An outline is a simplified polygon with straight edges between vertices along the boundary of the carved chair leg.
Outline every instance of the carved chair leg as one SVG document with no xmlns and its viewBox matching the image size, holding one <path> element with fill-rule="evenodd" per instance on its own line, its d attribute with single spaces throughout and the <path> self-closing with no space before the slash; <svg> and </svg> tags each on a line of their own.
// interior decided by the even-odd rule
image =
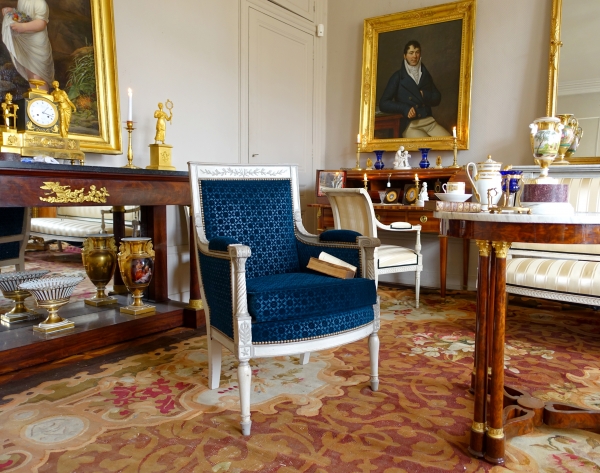
<svg viewBox="0 0 600 473">
<path fill-rule="evenodd" d="M 301 365 L 305 365 L 309 362 L 310 356 L 310 352 L 308 352 L 300 355 L 299 360 Z"/>
<path fill-rule="evenodd" d="M 239 362 L 238 369 L 238 379 L 241 413 L 241 424 L 242 434 L 246 436 L 250 434 L 251 429 L 250 410 L 251 373 L 251 369 L 249 365 L 249 360 L 244 360 Z"/>
<path fill-rule="evenodd" d="M 416 303 L 415 308 L 419 308 L 420 288 L 420 272 L 418 269 L 415 273 L 415 289 L 416 299 Z"/>
<path fill-rule="evenodd" d="M 220 343 L 216 341 L 211 339 L 209 335 L 208 340 L 208 377 L 209 389 L 217 389 L 220 384 L 221 369 L 222 353 L 222 347 Z"/>
<path fill-rule="evenodd" d="M 378 391 L 379 382 L 378 373 L 378 368 L 379 352 L 380 342 L 378 337 L 377 332 L 373 332 L 369 337 L 368 343 L 369 349 L 370 358 L 371 378 L 371 387 L 372 391 Z"/>
</svg>

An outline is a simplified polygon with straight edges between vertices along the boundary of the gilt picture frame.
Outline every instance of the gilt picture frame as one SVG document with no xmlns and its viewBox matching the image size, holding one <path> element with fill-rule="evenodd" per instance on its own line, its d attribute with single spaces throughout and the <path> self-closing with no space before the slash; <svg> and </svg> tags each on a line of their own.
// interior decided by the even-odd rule
<svg viewBox="0 0 600 473">
<path fill-rule="evenodd" d="M 79 140 L 82 151 L 91 153 L 114 154 L 122 154 L 122 143 L 120 122 L 116 51 L 114 27 L 113 0 L 73 0 L 66 2 L 59 0 L 46 0 L 49 11 L 49 20 L 47 26 L 48 38 L 51 45 L 55 71 L 54 76 L 77 109 L 71 116 L 69 138 Z M 27 80 L 18 74 L 12 65 L 12 59 L 4 43 L 0 41 L 0 94 L 11 93 L 16 101 L 30 88 Z M 3 6 L 17 8 L 17 0 L 6 0 Z"/>
<path fill-rule="evenodd" d="M 476 0 L 465 0 L 457 2 L 365 19 L 364 24 L 363 57 L 360 105 L 360 152 L 370 152 L 376 150 L 396 151 L 401 145 L 410 151 L 425 147 L 437 150 L 449 150 L 453 148 L 453 128 L 456 127 L 457 149 L 468 149 Z M 412 83 L 405 82 L 409 79 L 404 50 L 419 49 L 421 61 L 418 65 L 418 85 L 415 78 Z M 434 89 L 428 85 L 432 80 Z M 436 88 L 439 93 L 430 92 Z M 413 106 L 416 112 L 409 111 Z"/>
</svg>

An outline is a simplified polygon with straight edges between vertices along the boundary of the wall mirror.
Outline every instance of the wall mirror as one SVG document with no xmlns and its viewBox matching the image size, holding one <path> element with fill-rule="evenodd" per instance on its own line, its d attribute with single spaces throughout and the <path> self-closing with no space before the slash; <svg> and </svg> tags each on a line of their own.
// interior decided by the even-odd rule
<svg viewBox="0 0 600 473">
<path fill-rule="evenodd" d="M 546 111 L 549 117 L 558 114 L 571 113 L 577 118 L 583 130 L 583 136 L 576 152 L 568 161 L 573 164 L 600 164 L 600 60 L 600 1 L 564 0 L 553 0 L 551 28 L 548 101 Z"/>
</svg>

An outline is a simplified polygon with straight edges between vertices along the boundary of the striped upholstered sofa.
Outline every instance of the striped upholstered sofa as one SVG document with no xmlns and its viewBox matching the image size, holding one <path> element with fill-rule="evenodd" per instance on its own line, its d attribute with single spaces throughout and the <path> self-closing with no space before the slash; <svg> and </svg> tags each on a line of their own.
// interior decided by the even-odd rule
<svg viewBox="0 0 600 473">
<path fill-rule="evenodd" d="M 105 224 L 104 232 L 113 233 L 111 206 L 70 206 L 70 207 L 57 207 L 57 216 L 49 218 L 31 218 L 30 236 L 42 239 L 46 243 L 53 241 L 57 241 L 59 245 L 59 250 L 62 250 L 62 242 L 71 243 L 77 245 L 84 241 L 87 234 L 101 233 L 102 229 L 103 213 Z M 133 207 L 126 207 L 125 220 L 125 230 L 126 236 L 132 236 L 133 232 L 132 215 Z"/>
<path fill-rule="evenodd" d="M 520 295 L 595 306 L 600 306 L 600 242 L 596 244 L 557 244 L 553 245 L 541 244 L 513 243 L 509 253 L 510 258 L 507 262 L 507 292 Z M 569 184 L 569 201 L 577 212 L 600 212 L 600 178 L 559 178 L 560 184 Z"/>
</svg>

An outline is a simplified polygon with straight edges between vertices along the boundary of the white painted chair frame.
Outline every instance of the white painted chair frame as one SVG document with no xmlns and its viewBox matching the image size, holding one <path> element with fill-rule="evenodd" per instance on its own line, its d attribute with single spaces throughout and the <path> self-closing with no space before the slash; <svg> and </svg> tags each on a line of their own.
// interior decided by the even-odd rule
<svg viewBox="0 0 600 473">
<path fill-rule="evenodd" d="M 239 244 L 227 246 L 232 268 L 232 296 L 234 316 L 234 340 L 210 325 L 210 308 L 206 302 L 199 257 L 197 269 L 206 318 L 209 367 L 208 379 L 209 389 L 217 389 L 220 383 L 222 346 L 232 352 L 238 360 L 238 378 L 241 412 L 241 426 L 243 435 L 249 435 L 251 429 L 250 408 L 251 376 L 250 359 L 255 358 L 299 355 L 301 364 L 307 363 L 311 352 L 324 350 L 347 344 L 367 337 L 370 356 L 370 382 L 373 392 L 378 390 L 379 380 L 378 376 L 379 340 L 377 333 L 380 327 L 380 317 L 379 298 L 374 306 L 374 320 L 370 324 L 338 334 L 315 339 L 273 344 L 252 344 L 252 321 L 248 312 L 246 287 L 245 268 L 246 261 L 251 255 L 250 247 Z M 222 179 L 240 178 L 247 179 L 290 178 L 292 183 L 292 201 L 297 238 L 306 243 L 320 245 L 319 237 L 308 233 L 302 223 L 301 216 L 297 166 L 275 165 L 254 166 L 246 165 L 220 165 L 189 162 L 190 180 L 196 242 L 198 251 L 218 257 L 223 256 L 210 251 L 203 227 L 198 182 L 201 178 Z M 361 237 L 358 242 L 361 252 L 363 277 L 375 279 L 374 250 L 380 244 L 377 238 Z"/>
<path fill-rule="evenodd" d="M 382 268 L 375 266 L 375 281 L 377 286 L 380 274 L 388 274 L 415 271 L 415 307 L 419 308 L 420 286 L 420 276 L 423 268 L 420 237 L 421 225 L 415 225 L 408 228 L 394 228 L 394 225 L 401 226 L 410 226 L 405 222 L 396 222 L 389 225 L 384 225 L 377 220 L 371 199 L 367 191 L 362 188 L 323 188 L 323 192 L 329 199 L 332 211 L 335 229 L 344 229 L 357 231 L 363 235 L 374 238 L 378 237 L 377 229 L 394 232 L 416 232 L 416 239 L 414 251 L 417 257 L 417 264 L 405 265 Z M 375 260 L 378 260 L 378 253 L 381 249 L 396 246 L 406 249 L 398 245 L 382 245 L 375 250 Z"/>
</svg>

